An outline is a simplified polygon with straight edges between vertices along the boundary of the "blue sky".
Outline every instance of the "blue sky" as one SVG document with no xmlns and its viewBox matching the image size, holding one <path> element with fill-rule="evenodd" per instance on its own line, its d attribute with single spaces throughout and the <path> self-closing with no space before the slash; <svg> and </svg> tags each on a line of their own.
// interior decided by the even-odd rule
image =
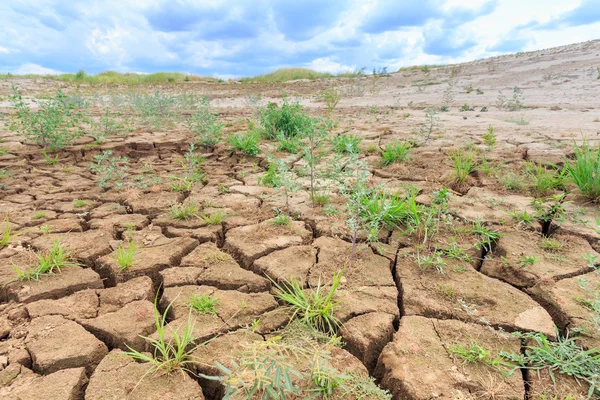
<svg viewBox="0 0 600 400">
<path fill-rule="evenodd" d="M 507 53 L 534 50 L 600 38 L 600 0 L 252 0 L 2 0 L 0 4 L 0 72 L 27 73 L 74 72 L 82 68 L 91 73 L 109 70 L 125 72 L 175 71 L 227 78 L 265 73 L 281 67 L 300 66 L 334 73 L 363 68 L 386 67 L 391 71 L 405 65 L 454 63 Z"/>
</svg>

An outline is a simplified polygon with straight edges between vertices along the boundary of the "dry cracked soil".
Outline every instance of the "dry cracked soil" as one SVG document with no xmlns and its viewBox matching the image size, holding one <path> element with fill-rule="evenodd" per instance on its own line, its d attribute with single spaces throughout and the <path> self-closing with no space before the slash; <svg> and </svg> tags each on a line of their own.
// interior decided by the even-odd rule
<svg viewBox="0 0 600 400">
<path fill-rule="evenodd" d="M 476 343 L 489 350 L 491 359 L 501 352 L 521 353 L 523 344 L 512 332 L 540 332 L 552 339 L 577 327 L 582 347 L 599 348 L 600 333 L 584 300 L 600 287 L 597 206 L 569 191 L 565 203 L 575 216 L 552 226 L 551 242 L 537 222 L 515 221 L 512 212 L 530 210 L 533 197 L 524 169 L 527 163 L 561 165 L 583 135 L 596 142 L 600 133 L 599 81 L 593 72 L 600 63 L 600 42 L 594 42 L 426 70 L 416 69 L 381 76 L 325 81 L 298 81 L 279 84 L 199 83 L 128 88 L 68 84 L 47 79 L 0 81 L 0 95 L 8 96 L 12 85 L 20 85 L 27 98 L 42 97 L 58 89 L 83 98 L 133 90 L 206 94 L 227 135 L 245 131 L 254 111 L 248 93 L 279 104 L 282 90 L 300 102 L 310 115 L 325 116 L 336 122 L 333 133 L 360 136 L 360 158 L 368 167 L 370 183 L 392 191 L 418 190 L 417 203 L 429 206 L 442 187 L 449 187 L 447 210 L 431 243 L 440 249 L 454 249 L 458 257 L 442 256 L 441 269 L 421 267 L 418 261 L 424 243 L 401 229 L 381 231 L 376 243 L 366 243 L 362 235 L 354 250 L 341 195 L 331 191 L 330 202 L 339 212 L 311 204 L 307 178 L 298 178 L 301 189 L 290 193 L 287 205 L 279 190 L 260 184 L 271 155 L 283 159 L 292 167 L 302 168 L 301 155 L 280 152 L 274 141 L 262 140 L 258 156 L 248 156 L 223 142 L 210 149 L 196 148 L 204 178 L 183 191 L 172 191 L 172 178 L 186 174 L 184 156 L 193 137 L 183 119 L 168 129 L 155 130 L 137 127 L 126 136 L 109 137 L 100 145 L 87 136 L 57 154 L 57 163 L 48 165 L 37 147 L 7 129 L 0 129 L 0 214 L 15 235 L 0 251 L 0 399 L 220 399 L 225 392 L 221 382 L 204 378 L 224 373 L 214 362 L 230 367 L 242 348 L 271 339 L 287 326 L 292 315 L 277 295 L 273 284 L 294 280 L 303 288 L 330 287 L 335 271 L 346 268 L 334 298 L 343 346 L 329 349 L 330 365 L 340 373 L 370 376 L 395 399 L 586 399 L 589 387 L 566 376 L 522 369 L 506 376 L 484 363 L 468 363 L 451 350 Z M 127 350 L 153 351 L 146 337 L 157 338 L 154 302 L 162 313 L 169 305 L 165 330 L 177 332 L 193 318 L 193 343 L 208 343 L 195 349 L 186 372 L 146 374 L 149 366 L 123 355 Z M 396 140 L 415 140 L 429 107 L 439 107 L 449 81 L 456 92 L 448 112 L 438 112 L 439 124 L 428 144 L 414 148 L 404 163 L 381 167 L 379 149 Z M 129 158 L 129 178 L 163 177 L 144 187 L 102 188 L 88 166 L 105 149 Z M 447 151 L 468 144 L 499 169 L 494 176 L 479 165 L 462 186 L 447 183 L 452 167 Z M 28 269 L 58 241 L 77 263 L 35 280 L 18 280 L 14 267 Z M 525 108 L 512 112 L 495 106 L 499 91 L 509 95 L 517 85 L 522 91 Z M 477 221 L 502 234 L 490 247 L 473 245 L 480 239 L 469 228 Z M 333 83 L 344 96 L 329 116 L 319 94 Z M 129 241 L 136 244 L 132 265 L 120 268 L 115 251 Z M 189 298 L 216 299 L 215 312 L 190 313 Z M 173 219 L 169 207 L 194 203 L 196 214 L 185 220 Z M 484 145 L 483 135 L 492 124 L 498 139 L 494 147 Z M 286 210 L 294 219 L 287 224 L 277 225 L 274 210 Z M 350 394 L 338 398 L 377 398 L 374 394 Z M 0 104 L 6 117 L 12 113 L 6 100 Z M 91 107 L 92 118 L 102 115 L 101 107 Z M 522 180 L 521 186 L 506 181 L 511 176 Z M 474 111 L 458 111 L 464 103 L 474 107 Z M 218 214 L 217 222 L 204 217 Z"/>
</svg>

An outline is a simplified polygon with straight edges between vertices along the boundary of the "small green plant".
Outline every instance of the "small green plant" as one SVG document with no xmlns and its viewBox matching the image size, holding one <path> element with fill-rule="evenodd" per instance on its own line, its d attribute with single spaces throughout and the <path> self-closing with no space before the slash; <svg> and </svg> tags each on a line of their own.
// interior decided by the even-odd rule
<svg viewBox="0 0 600 400">
<path fill-rule="evenodd" d="M 245 134 L 236 134 L 229 136 L 228 141 L 234 148 L 247 154 L 252 156 L 256 156 L 260 151 L 258 144 L 260 140 L 260 136 L 255 132 L 250 132 Z"/>
<path fill-rule="evenodd" d="M 469 175 L 473 172 L 475 168 L 475 164 L 476 152 L 473 150 L 465 150 L 457 149 L 450 152 L 449 155 L 454 167 L 454 179 L 457 184 L 463 184 L 466 180 Z"/>
<path fill-rule="evenodd" d="M 87 204 L 84 200 L 78 199 L 77 199 L 73 201 L 73 207 L 78 208 L 80 208 L 86 206 Z"/>
<path fill-rule="evenodd" d="M 221 224 L 227 217 L 227 216 L 224 212 L 220 211 L 217 211 L 209 215 L 203 215 L 202 218 L 203 221 L 212 226 Z"/>
<path fill-rule="evenodd" d="M 170 217 L 177 220 L 188 220 L 196 216 L 197 208 L 196 202 L 191 201 L 180 204 L 176 205 L 172 205 L 169 209 Z"/>
<path fill-rule="evenodd" d="M 562 251 L 564 247 L 564 244 L 558 240 L 553 238 L 544 237 L 542 239 L 540 247 L 545 251 L 554 253 Z"/>
<path fill-rule="evenodd" d="M 523 354 L 515 354 L 501 351 L 500 356 L 516 364 L 513 370 L 520 368 L 528 369 L 535 372 L 546 371 L 554 382 L 556 373 L 566 375 L 574 378 L 579 382 L 584 382 L 589 385 L 588 398 L 600 395 L 600 359 L 600 350 L 596 348 L 586 350 L 579 345 L 576 337 L 566 337 L 557 332 L 557 341 L 550 341 L 543 333 L 521 333 L 517 335 L 522 338 L 525 345 Z"/>
<path fill-rule="evenodd" d="M 163 314 L 161 315 L 157 307 L 158 299 L 158 293 L 154 303 L 154 315 L 156 331 L 156 339 L 148 337 L 140 336 L 148 342 L 152 349 L 151 354 L 139 351 L 127 346 L 129 350 L 124 354 L 132 359 L 149 364 L 149 368 L 140 379 L 138 386 L 149 374 L 160 371 L 169 374 L 176 371 L 182 371 L 192 373 L 191 366 L 193 362 L 192 355 L 194 351 L 207 343 L 195 344 L 194 331 L 194 322 L 191 309 L 188 317 L 187 322 L 183 328 L 183 332 L 170 326 L 166 326 L 168 312 L 172 307 L 174 300 L 167 305 Z"/>
<path fill-rule="evenodd" d="M 547 196 L 553 193 L 555 189 L 563 188 L 563 176 L 554 172 L 542 165 L 538 165 L 532 162 L 527 162 L 525 165 L 525 174 L 530 182 L 530 190 L 534 196 L 539 197 Z M 558 167 L 554 166 L 555 170 Z"/>
<path fill-rule="evenodd" d="M 190 131 L 196 135 L 196 142 L 205 147 L 213 147 L 220 141 L 223 127 L 223 124 L 219 121 L 217 116 L 209 111 L 209 102 L 207 98 L 203 97 L 199 104 L 197 112 L 191 115 L 188 120 L 188 126 Z"/>
<path fill-rule="evenodd" d="M 323 90 L 320 95 L 320 97 L 324 102 L 328 113 L 331 114 L 340 101 L 342 97 L 341 93 L 332 85 L 327 89 Z"/>
<path fill-rule="evenodd" d="M 79 264 L 70 260 L 71 256 L 61 245 L 59 241 L 54 241 L 51 249 L 44 254 L 42 253 L 36 253 L 36 257 L 38 258 L 38 264 L 34 267 L 27 270 L 21 270 L 16 265 L 12 265 L 17 275 L 17 280 L 39 280 L 41 277 L 51 275 L 56 273 L 60 273 L 62 269 L 71 266 L 78 266 Z"/>
<path fill-rule="evenodd" d="M 137 247 L 134 240 L 129 240 L 126 247 L 122 244 L 116 249 L 115 253 L 115 257 L 120 268 L 124 270 L 132 266 L 135 256 L 137 252 Z"/>
<path fill-rule="evenodd" d="M 31 219 L 38 219 L 45 218 L 47 215 L 47 213 L 43 211 L 37 211 L 39 212 L 35 212 L 31 217 Z"/>
<path fill-rule="evenodd" d="M 278 143 L 277 150 L 281 151 L 285 151 L 291 154 L 296 154 L 299 150 L 302 144 L 300 138 L 297 136 L 287 137 L 281 133 L 277 135 L 277 139 Z"/>
<path fill-rule="evenodd" d="M 498 179 L 500 183 L 504 186 L 506 190 L 513 191 L 518 191 L 523 188 L 525 184 L 524 184 L 522 176 L 516 173 L 512 172 L 508 172 L 508 173 L 501 175 Z"/>
<path fill-rule="evenodd" d="M 426 112 L 426 120 L 421 126 L 419 130 L 420 134 L 424 140 L 424 146 L 431 140 L 432 136 L 437 130 L 441 129 L 442 125 L 439 121 L 437 114 L 433 108 L 429 108 Z"/>
<path fill-rule="evenodd" d="M 3 226 L 4 231 L 1 238 L 0 239 L 0 249 L 5 246 L 16 236 L 12 234 L 12 227 L 9 221 L 8 214 L 5 216 L 4 223 L 4 228 Z"/>
<path fill-rule="evenodd" d="M 417 250 L 416 258 L 419 268 L 426 270 L 430 268 L 434 268 L 440 273 L 444 273 L 444 267 L 446 263 L 443 258 L 443 253 L 440 251 L 434 251 L 429 254 L 421 254 L 420 250 Z"/>
<path fill-rule="evenodd" d="M 381 152 L 382 161 L 381 162 L 382 166 L 388 166 L 395 163 L 401 163 L 406 159 L 412 148 L 411 143 L 407 142 L 396 141 L 386 145 Z"/>
<path fill-rule="evenodd" d="M 513 94 L 511 98 L 507 98 L 500 90 L 496 103 L 496 106 L 501 109 L 506 109 L 509 111 L 517 111 L 524 108 L 523 101 L 523 93 L 521 89 L 517 87 L 513 87 Z"/>
<path fill-rule="evenodd" d="M 289 226 L 291 219 L 288 215 L 280 213 L 274 219 L 270 221 L 271 224 L 277 226 Z"/>
<path fill-rule="evenodd" d="M 467 346 L 458 344 L 450 346 L 449 349 L 450 353 L 455 357 L 463 361 L 464 364 L 471 364 L 482 363 L 499 370 L 502 371 L 501 367 L 504 367 L 510 370 L 515 367 L 508 362 L 500 355 L 496 357 L 492 357 L 492 352 L 472 340 Z"/>
<path fill-rule="evenodd" d="M 486 226 L 480 221 L 476 221 L 470 230 L 470 233 L 480 236 L 480 242 L 476 243 L 476 247 L 481 247 L 488 252 L 491 251 L 493 245 L 500 239 L 501 235 L 500 233 Z"/>
<path fill-rule="evenodd" d="M 474 111 L 474 108 L 469 106 L 468 104 L 464 104 L 464 105 L 460 107 L 459 111 L 461 112 L 470 111 Z"/>
<path fill-rule="evenodd" d="M 360 149 L 359 150 L 359 145 L 362 139 L 357 136 L 353 135 L 341 135 L 333 137 L 332 142 L 334 150 L 338 153 L 358 153 Z"/>
<path fill-rule="evenodd" d="M 203 314 L 216 315 L 218 306 L 219 300 L 207 294 L 203 294 L 199 295 L 195 295 L 190 297 L 188 301 L 189 306 L 192 311 L 199 314 Z"/>
<path fill-rule="evenodd" d="M 534 265 L 534 264 L 536 260 L 536 256 L 534 255 L 531 255 L 527 256 L 522 256 L 517 259 L 517 264 L 522 268 L 524 268 L 528 266 Z"/>
<path fill-rule="evenodd" d="M 497 139 L 496 136 L 494 127 L 490 124 L 487 129 L 486 133 L 483 136 L 484 143 L 489 149 L 493 148 L 496 144 Z"/>
<path fill-rule="evenodd" d="M 571 181 L 578 187 L 581 194 L 592 201 L 597 202 L 600 200 L 600 147 L 592 148 L 589 144 L 587 140 L 584 140 L 580 148 L 574 144 L 573 148 L 575 155 L 573 160 L 565 160 L 565 168 L 567 175 Z"/>
<path fill-rule="evenodd" d="M 48 225 L 43 225 L 39 227 L 39 228 L 42 233 L 46 235 L 51 233 L 52 231 L 51 227 Z"/>
<path fill-rule="evenodd" d="M 322 207 L 326 206 L 329 202 L 330 200 L 329 196 L 325 193 L 316 193 L 313 197 L 311 194 L 311 202 L 312 200 L 316 206 Z"/>
<path fill-rule="evenodd" d="M 323 332 L 330 333 L 335 333 L 340 323 L 334 314 L 337 308 L 337 303 L 334 299 L 335 293 L 341 282 L 342 276 L 342 272 L 338 272 L 334 274 L 332 284 L 328 291 L 321 284 L 307 292 L 297 281 L 290 281 L 286 282 L 281 285 L 271 280 L 276 289 L 276 297 L 288 304 L 288 306 L 292 312 L 292 318 L 298 318 L 303 322 Z"/>
<path fill-rule="evenodd" d="M 535 221 L 536 221 L 536 216 L 533 214 L 528 213 L 528 211 L 526 210 L 519 211 L 515 209 L 511 210 L 513 211 L 507 211 L 507 214 L 513 218 L 520 225 L 525 224 L 529 224 Z"/>
<path fill-rule="evenodd" d="M 53 157 L 47 154 L 46 150 L 42 148 L 41 153 L 44 158 L 46 166 L 47 165 L 55 165 L 58 161 L 58 155 L 57 155 Z"/>
<path fill-rule="evenodd" d="M 125 157 L 114 157 L 112 150 L 107 150 L 100 154 L 94 155 L 95 164 L 89 164 L 89 167 L 92 172 L 99 177 L 98 182 L 99 186 L 103 188 L 113 187 L 117 191 L 118 191 L 125 186 L 125 180 L 129 175 L 127 172 L 129 168 L 128 165 L 129 160 Z"/>
</svg>

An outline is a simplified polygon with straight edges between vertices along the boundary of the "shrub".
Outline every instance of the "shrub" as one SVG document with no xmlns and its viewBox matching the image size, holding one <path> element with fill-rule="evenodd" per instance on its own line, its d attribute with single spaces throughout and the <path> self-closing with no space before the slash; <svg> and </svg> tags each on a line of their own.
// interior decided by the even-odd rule
<svg viewBox="0 0 600 400">
<path fill-rule="evenodd" d="M 71 144 L 77 137 L 81 136 L 81 132 L 77 126 L 82 117 L 81 113 L 76 112 L 75 106 L 68 101 L 67 97 L 59 90 L 54 98 L 46 101 L 38 101 L 39 109 L 34 112 L 30 108 L 22 99 L 21 94 L 17 88 L 13 87 L 13 93 L 10 99 L 17 112 L 14 121 L 10 124 L 9 128 L 47 150 L 52 151 L 59 150 Z"/>
<path fill-rule="evenodd" d="M 309 117 L 302 109 L 301 105 L 297 102 L 289 103 L 285 94 L 283 100 L 281 107 L 274 103 L 269 103 L 266 107 L 261 110 L 260 118 L 262 126 L 265 130 L 265 136 L 269 139 L 275 139 L 280 134 L 286 137 L 302 136 L 307 126 Z"/>
<path fill-rule="evenodd" d="M 208 100 L 205 96 L 200 103 L 199 110 L 188 118 L 188 124 L 190 131 L 196 135 L 196 141 L 201 145 L 207 147 L 213 147 L 220 141 L 223 125 L 218 119 L 217 115 L 210 113 Z"/>
</svg>

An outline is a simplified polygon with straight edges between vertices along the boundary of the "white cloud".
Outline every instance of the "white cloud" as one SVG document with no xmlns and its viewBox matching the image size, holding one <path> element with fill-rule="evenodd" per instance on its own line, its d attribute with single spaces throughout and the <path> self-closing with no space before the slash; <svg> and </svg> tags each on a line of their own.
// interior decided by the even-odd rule
<svg viewBox="0 0 600 400">
<path fill-rule="evenodd" d="M 14 70 L 15 75 L 16 74 L 22 75 L 27 74 L 53 75 L 61 74 L 63 72 L 41 66 L 37 64 L 31 63 L 26 63 Z"/>
<path fill-rule="evenodd" d="M 355 66 L 345 65 L 332 61 L 330 57 L 324 57 L 312 60 L 310 63 L 306 64 L 306 67 L 320 72 L 325 72 L 333 74 L 341 73 L 346 72 L 353 71 L 357 68 Z"/>
<path fill-rule="evenodd" d="M 8 49 L 2 46 L 0 46 L 0 53 L 9 54 L 11 51 Z"/>
</svg>

